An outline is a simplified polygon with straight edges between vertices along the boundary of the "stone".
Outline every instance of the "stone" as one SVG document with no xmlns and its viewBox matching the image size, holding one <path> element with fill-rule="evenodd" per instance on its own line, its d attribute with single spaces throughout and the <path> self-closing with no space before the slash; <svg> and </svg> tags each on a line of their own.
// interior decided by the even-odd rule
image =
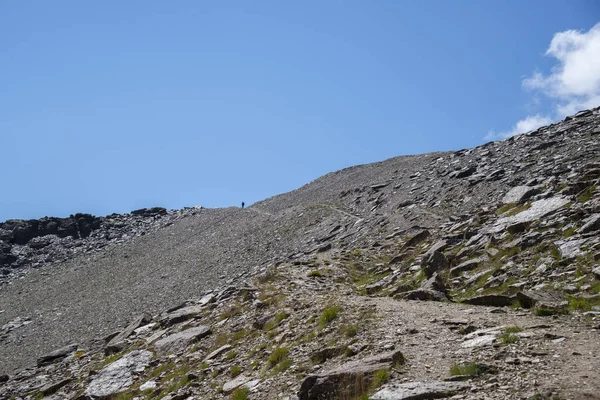
<svg viewBox="0 0 600 400">
<path fill-rule="evenodd" d="M 482 306 L 486 306 L 501 307 L 510 306 L 516 301 L 516 297 L 512 296 L 500 295 L 491 294 L 487 295 L 476 296 L 462 301 L 464 303 L 474 305 Z"/>
<path fill-rule="evenodd" d="M 531 290 L 529 291 L 522 291 L 517 293 L 517 298 L 522 306 L 526 308 L 536 307 L 541 308 L 556 309 L 560 309 L 568 305 L 568 302 L 565 297 L 561 292 L 550 290 Z"/>
<path fill-rule="evenodd" d="M 239 375 L 239 376 L 227 382 L 223 385 L 223 392 L 228 393 L 240 387 L 252 379 L 243 375 Z"/>
<path fill-rule="evenodd" d="M 155 349 L 158 356 L 165 356 L 171 353 L 175 353 L 184 350 L 189 345 L 203 338 L 211 333 L 210 327 L 206 326 L 198 326 L 166 337 L 157 341 L 155 344 Z"/>
<path fill-rule="evenodd" d="M 150 389 L 155 389 L 157 386 L 157 382 L 154 380 L 149 380 L 140 386 L 139 390 L 143 392 L 144 391 Z"/>
<path fill-rule="evenodd" d="M 370 397 L 371 400 L 426 400 L 438 398 L 445 398 L 450 397 L 464 390 L 471 388 L 469 384 L 462 382 L 430 381 L 428 382 L 413 382 L 398 384 L 393 384 L 385 385 Z"/>
<path fill-rule="evenodd" d="M 509 226 L 521 223 L 526 223 L 536 221 L 560 209 L 570 202 L 568 198 L 560 196 L 556 196 L 548 199 L 544 199 L 535 201 L 531 204 L 531 207 L 515 215 L 506 217 L 500 218 L 490 227 L 486 229 L 486 233 L 496 233 L 504 231 Z"/>
<path fill-rule="evenodd" d="M 78 346 L 77 344 L 72 344 L 65 346 L 49 353 L 37 359 L 37 363 L 38 367 L 47 365 L 61 361 L 75 352 Z"/>
<path fill-rule="evenodd" d="M 600 266 L 593 268 L 592 272 L 597 280 L 600 280 Z"/>
<path fill-rule="evenodd" d="M 230 345 L 224 345 L 220 347 L 207 355 L 204 360 L 207 361 L 209 361 L 215 358 L 226 351 L 227 351 L 233 347 Z"/>
<path fill-rule="evenodd" d="M 394 296 L 395 299 L 417 300 L 426 301 L 448 301 L 448 292 L 442 278 L 436 273 L 434 273 L 431 278 L 423 282 L 418 289 L 406 292 L 400 293 Z"/>
<path fill-rule="evenodd" d="M 139 327 L 150 322 L 152 318 L 148 313 L 144 313 L 139 316 L 122 331 L 109 341 L 105 349 L 105 353 L 106 355 L 114 353 L 119 352 L 124 349 L 125 345 L 124 341 Z"/>
<path fill-rule="evenodd" d="M 72 381 L 72 378 L 67 378 L 59 381 L 47 384 L 41 388 L 39 390 L 40 393 L 45 396 L 49 396 L 57 392 L 58 390 Z"/>
<path fill-rule="evenodd" d="M 124 391 L 128 389 L 134 382 L 134 373 L 138 373 L 143 372 L 151 360 L 153 356 L 151 352 L 143 350 L 135 350 L 120 359 L 110 364 L 93 377 L 93 379 L 85 391 L 85 395 L 92 399 L 104 399 Z"/>
<path fill-rule="evenodd" d="M 479 267 L 483 261 L 481 258 L 476 258 L 474 259 L 468 260 L 454 267 L 449 270 L 450 276 L 457 276 L 461 274 L 462 272 L 469 271 L 473 270 Z"/>
<path fill-rule="evenodd" d="M 517 204 L 521 203 L 525 201 L 531 197 L 541 192 L 539 189 L 527 186 L 518 186 L 513 188 L 503 197 L 502 202 L 504 204 Z"/>
<path fill-rule="evenodd" d="M 585 220 L 584 224 L 577 232 L 581 234 L 587 233 L 595 231 L 600 230 L 600 214 L 595 214 Z"/>
<path fill-rule="evenodd" d="M 316 375 L 310 375 L 305 378 L 301 385 L 298 395 L 299 400 L 312 400 L 344 397 L 349 398 L 359 395 L 369 387 L 375 373 L 380 370 L 386 370 L 397 364 L 403 364 L 405 361 L 404 357 L 400 351 L 394 351 L 373 356 L 357 361 L 346 363 L 332 370 Z"/>
<path fill-rule="evenodd" d="M 417 245 L 429 237 L 432 234 L 427 230 L 422 230 L 416 234 L 409 239 L 404 245 L 403 248 L 413 247 Z"/>
<path fill-rule="evenodd" d="M 168 314 L 162 319 L 162 323 L 164 326 L 168 326 L 176 324 L 193 318 L 203 313 L 205 309 L 203 306 L 199 306 L 190 306 L 181 308 L 172 312 Z"/>
<path fill-rule="evenodd" d="M 423 267 L 423 271 L 425 275 L 429 278 L 436 272 L 446 269 L 449 265 L 448 259 L 446 257 L 441 251 L 434 251 L 428 255 L 424 256 Z"/>
</svg>

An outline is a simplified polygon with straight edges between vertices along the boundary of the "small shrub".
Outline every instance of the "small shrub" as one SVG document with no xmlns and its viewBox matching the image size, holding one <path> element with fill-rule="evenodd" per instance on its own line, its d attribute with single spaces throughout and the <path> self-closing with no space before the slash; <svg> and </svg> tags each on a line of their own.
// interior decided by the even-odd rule
<svg viewBox="0 0 600 400">
<path fill-rule="evenodd" d="M 245 388 L 240 388 L 242 389 L 237 389 L 233 392 L 231 396 L 231 400 L 248 400 L 249 389 Z"/>
<path fill-rule="evenodd" d="M 362 255 L 361 250 L 357 249 L 356 249 L 352 251 L 352 255 L 355 257 L 360 257 Z"/>
<path fill-rule="evenodd" d="M 332 306 L 327 306 L 323 311 L 319 320 L 319 324 L 321 328 L 324 328 L 328 326 L 332 321 L 336 319 L 341 308 L 340 306 L 336 306 L 330 305 Z"/>
<path fill-rule="evenodd" d="M 226 354 L 226 360 L 230 360 L 236 357 L 237 353 L 238 352 L 232 351 L 231 351 Z"/>
<path fill-rule="evenodd" d="M 340 328 L 340 332 L 344 335 L 349 338 L 351 338 L 356 336 L 358 331 L 358 327 L 354 325 L 345 325 L 341 327 Z"/>
<path fill-rule="evenodd" d="M 383 369 L 376 371 L 373 377 L 373 379 L 370 386 L 371 386 L 371 390 L 373 390 L 377 388 L 386 383 L 389 379 L 389 374 L 388 370 L 384 369 Z"/>
<path fill-rule="evenodd" d="M 477 376 L 482 373 L 481 368 L 478 364 L 474 362 L 469 363 L 455 364 L 451 366 L 450 371 L 450 375 L 453 376 L 463 375 L 472 376 Z"/>
<path fill-rule="evenodd" d="M 242 372 L 242 368 L 239 366 L 235 365 L 231 367 L 230 372 L 230 376 L 233 378 L 237 377 Z"/>
<path fill-rule="evenodd" d="M 286 359 L 289 353 L 289 349 L 285 347 L 278 347 L 273 351 L 269 357 L 268 362 L 271 367 L 273 367 Z"/>
<path fill-rule="evenodd" d="M 513 333 L 510 333 L 506 332 L 499 336 L 499 342 L 502 344 L 512 344 L 518 342 L 520 338 L 519 336 Z"/>
<path fill-rule="evenodd" d="M 592 195 L 596 188 L 596 186 L 591 186 L 593 187 L 588 188 L 585 192 L 578 196 L 577 200 L 581 203 L 584 203 L 591 199 Z"/>
<path fill-rule="evenodd" d="M 318 270 L 312 270 L 314 271 L 310 271 L 307 275 L 307 277 L 321 277 L 322 275 L 320 271 Z"/>
</svg>

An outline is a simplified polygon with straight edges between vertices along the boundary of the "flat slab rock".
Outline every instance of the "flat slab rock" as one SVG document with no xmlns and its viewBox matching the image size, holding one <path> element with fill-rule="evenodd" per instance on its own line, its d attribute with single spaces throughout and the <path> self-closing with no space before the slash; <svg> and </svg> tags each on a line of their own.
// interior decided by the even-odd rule
<svg viewBox="0 0 600 400">
<path fill-rule="evenodd" d="M 323 399 L 351 397 L 362 394 L 356 391 L 369 386 L 374 375 L 378 371 L 384 369 L 388 369 L 397 364 L 403 364 L 406 360 L 400 351 L 394 351 L 386 353 L 380 354 L 344 364 L 334 369 L 318 375 L 310 375 L 303 380 L 298 395 L 299 400 L 319 400 Z M 361 385 L 357 385 L 357 381 L 360 381 Z"/>
<path fill-rule="evenodd" d="M 86 389 L 85 394 L 88 398 L 95 399 L 103 399 L 126 390 L 134 383 L 133 374 L 136 372 L 143 372 L 148 365 L 154 355 L 151 352 L 143 350 L 135 350 L 120 359 L 110 364 L 98 373 Z"/>
<path fill-rule="evenodd" d="M 157 341 L 155 344 L 155 350 L 158 356 L 163 356 L 183 350 L 189 345 L 201 339 L 211 333 L 210 327 L 206 326 L 198 326 L 166 337 Z"/>
<path fill-rule="evenodd" d="M 458 382 L 430 381 L 432 382 L 412 382 L 408 383 L 385 386 L 380 390 L 368 398 L 372 400 L 422 400 L 451 397 L 461 391 L 470 387 L 468 383 Z"/>
<path fill-rule="evenodd" d="M 202 305 L 198 306 L 192 306 L 184 307 L 166 315 L 163 320 L 163 324 L 169 326 L 195 317 L 203 313 L 205 309 Z"/>
<path fill-rule="evenodd" d="M 547 199 L 544 199 L 533 202 L 530 208 L 515 215 L 498 219 L 495 224 L 488 229 L 486 233 L 497 233 L 503 231 L 509 227 L 516 224 L 532 222 L 540 219 L 545 216 L 554 212 L 568 204 L 569 200 L 565 197 L 558 196 Z"/>
<path fill-rule="evenodd" d="M 506 194 L 502 200 L 503 205 L 504 204 L 517 203 L 521 203 L 529 198 L 534 195 L 540 193 L 539 189 L 528 186 L 518 186 L 513 188 Z"/>
</svg>

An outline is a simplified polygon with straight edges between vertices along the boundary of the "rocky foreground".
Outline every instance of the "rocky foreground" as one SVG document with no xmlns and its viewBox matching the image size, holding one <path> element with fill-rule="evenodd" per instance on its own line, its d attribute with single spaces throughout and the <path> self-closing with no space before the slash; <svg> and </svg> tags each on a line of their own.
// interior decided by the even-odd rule
<svg viewBox="0 0 600 400">
<path fill-rule="evenodd" d="M 20 251 L 38 241 L 62 242 L 59 231 L 25 240 L 4 223 L 2 242 L 12 257 L 9 277 L 0 291 L 0 367 L 0 398 L 181 399 L 231 398 L 236 399 L 594 399 L 600 396 L 600 109 L 593 109 L 525 135 L 459 152 L 397 158 L 331 173 L 295 191 L 265 200 L 247 209 L 201 210 L 147 216 L 156 228 L 88 253 L 69 255 L 64 263 L 18 263 Z M 87 238 L 79 227 L 78 239 L 85 248 Z"/>
</svg>

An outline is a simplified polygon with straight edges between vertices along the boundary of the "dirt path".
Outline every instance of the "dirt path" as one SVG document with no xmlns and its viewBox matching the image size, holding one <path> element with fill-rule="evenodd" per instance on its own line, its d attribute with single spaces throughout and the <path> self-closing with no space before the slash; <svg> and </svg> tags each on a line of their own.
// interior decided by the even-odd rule
<svg viewBox="0 0 600 400">
<path fill-rule="evenodd" d="M 356 297 L 351 300 L 357 306 L 374 306 L 380 319 L 377 328 L 370 332 L 373 343 L 379 343 L 382 348 L 394 347 L 402 351 L 407 359 L 406 368 L 400 377 L 401 381 L 419 381 L 442 380 L 449 377 L 450 366 L 467 362 L 473 362 L 493 366 L 499 372 L 492 374 L 484 374 L 481 378 L 474 380 L 471 392 L 465 394 L 465 399 L 526 399 L 540 393 L 549 394 L 559 388 L 562 397 L 567 393 L 569 399 L 600 399 L 600 362 L 599 331 L 595 329 L 592 321 L 583 316 L 537 317 L 528 312 L 508 311 L 490 307 L 477 307 L 452 303 L 442 303 L 411 301 L 398 301 L 388 298 L 370 298 Z M 497 326 L 518 327 L 524 330 L 517 333 L 518 342 L 503 345 L 499 337 L 493 345 L 463 349 L 465 341 L 465 330 L 492 328 Z M 485 397 L 480 392 L 485 389 Z"/>
</svg>

